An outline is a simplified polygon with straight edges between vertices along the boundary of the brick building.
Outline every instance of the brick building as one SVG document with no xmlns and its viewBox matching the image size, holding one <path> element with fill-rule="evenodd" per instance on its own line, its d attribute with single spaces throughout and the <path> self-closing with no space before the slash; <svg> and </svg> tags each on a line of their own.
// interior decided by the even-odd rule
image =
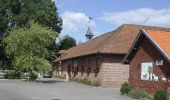
<svg viewBox="0 0 170 100">
<path fill-rule="evenodd" d="M 63 52 L 64 51 L 60 52 L 59 51 L 60 57 L 55 60 L 55 67 L 56 67 L 55 71 L 56 75 L 60 75 L 64 76 L 65 73 L 68 73 L 70 77 L 80 78 L 82 79 L 87 78 L 88 80 L 95 81 L 100 81 L 102 87 L 119 87 L 123 82 L 128 81 L 129 75 L 129 65 L 125 65 L 121 64 L 124 58 L 128 51 L 138 34 L 141 28 L 146 29 L 159 29 L 168 30 L 165 28 L 161 28 L 148 26 L 136 25 L 126 24 L 121 26 L 115 30 L 111 32 L 109 32 L 97 37 L 86 42 L 78 45 Z"/>
<path fill-rule="evenodd" d="M 170 31 L 166 30 L 160 30 L 141 30 L 135 41 L 129 51 L 124 60 L 125 65 L 126 64 L 130 64 L 129 71 L 129 81 L 130 85 L 134 88 L 140 88 L 152 93 L 159 89 L 163 89 L 167 90 L 169 86 L 170 72 Z"/>
</svg>

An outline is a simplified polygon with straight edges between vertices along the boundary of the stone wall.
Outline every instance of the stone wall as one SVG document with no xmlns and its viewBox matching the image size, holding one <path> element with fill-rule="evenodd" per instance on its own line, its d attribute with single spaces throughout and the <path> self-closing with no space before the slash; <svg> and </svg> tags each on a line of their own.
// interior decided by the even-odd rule
<svg viewBox="0 0 170 100">
<path fill-rule="evenodd" d="M 102 63 L 101 70 L 100 69 L 101 73 L 100 71 L 101 77 L 101 81 L 102 87 L 120 87 L 122 83 L 127 82 L 128 82 L 129 70 L 129 66 L 127 65 L 123 65 L 119 63 Z"/>
<path fill-rule="evenodd" d="M 106 54 L 102 55 L 102 63 L 100 71 L 100 75 L 102 86 L 103 87 L 120 87 L 122 83 L 127 82 L 128 82 L 129 74 L 129 65 L 125 65 L 121 64 L 122 61 L 125 55 L 121 54 L 121 55 L 119 54 L 115 55 L 111 54 L 113 55 L 109 54 Z"/>
</svg>

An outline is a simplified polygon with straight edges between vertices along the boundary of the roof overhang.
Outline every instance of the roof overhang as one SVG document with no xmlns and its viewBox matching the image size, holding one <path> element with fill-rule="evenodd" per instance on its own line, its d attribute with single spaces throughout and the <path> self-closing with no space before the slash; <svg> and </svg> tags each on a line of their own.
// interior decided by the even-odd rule
<svg viewBox="0 0 170 100">
<path fill-rule="evenodd" d="M 114 55 L 126 55 L 126 53 L 106 53 L 97 51 L 97 52 L 86 54 L 72 57 L 63 59 L 61 58 L 54 61 L 53 62 L 65 61 L 66 60 L 74 59 L 83 57 L 97 55 L 109 55 L 107 54 Z"/>
<path fill-rule="evenodd" d="M 148 34 L 144 29 L 141 29 L 139 33 L 134 42 L 130 48 L 128 52 L 123 60 L 123 64 L 125 64 L 129 63 L 128 58 L 129 60 L 129 57 L 132 53 L 135 48 L 135 47 L 137 43 L 138 42 L 139 42 L 140 37 L 143 35 L 156 47 L 167 61 L 170 62 L 170 58 L 169 57 L 166 53 L 159 45 L 159 44 L 156 43 Z"/>
</svg>

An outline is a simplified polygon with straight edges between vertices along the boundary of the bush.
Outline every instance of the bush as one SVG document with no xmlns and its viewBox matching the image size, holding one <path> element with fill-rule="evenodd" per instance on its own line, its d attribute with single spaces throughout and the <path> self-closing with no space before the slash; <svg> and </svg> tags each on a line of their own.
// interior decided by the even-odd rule
<svg viewBox="0 0 170 100">
<path fill-rule="evenodd" d="M 157 90 L 154 95 L 154 100 L 167 100 L 167 96 L 165 91 L 163 90 Z"/>
<path fill-rule="evenodd" d="M 22 73 L 21 75 L 21 79 L 29 79 L 29 73 Z"/>
<path fill-rule="evenodd" d="M 153 100 L 153 96 L 152 95 L 148 95 L 147 98 L 147 100 Z"/>
<path fill-rule="evenodd" d="M 17 72 L 14 70 L 10 71 L 5 72 L 4 76 L 2 76 L 6 79 L 19 79 L 20 77 L 20 72 Z"/>
<path fill-rule="evenodd" d="M 128 83 L 126 82 L 122 84 L 120 91 L 122 95 L 124 94 L 128 94 L 130 90 L 130 87 Z"/>
<path fill-rule="evenodd" d="M 53 70 L 49 70 L 47 73 L 48 75 L 53 76 Z"/>
<path fill-rule="evenodd" d="M 133 99 L 136 99 L 145 98 L 149 97 L 147 93 L 147 92 L 144 91 L 139 89 L 132 89 L 130 90 L 128 95 Z"/>
<path fill-rule="evenodd" d="M 92 83 L 92 86 L 98 87 L 102 86 L 101 85 L 100 81 L 96 81 Z"/>
<path fill-rule="evenodd" d="M 100 87 L 101 86 L 100 81 L 97 81 L 93 82 L 87 79 L 81 79 L 71 78 L 68 80 L 74 81 L 87 85 L 91 86 Z"/>
<path fill-rule="evenodd" d="M 29 77 L 30 80 L 36 80 L 38 75 L 37 74 L 36 72 L 30 72 Z"/>
<path fill-rule="evenodd" d="M 91 85 L 92 83 L 92 82 L 86 79 L 82 80 L 80 80 L 80 82 L 86 84 L 87 85 Z"/>
</svg>

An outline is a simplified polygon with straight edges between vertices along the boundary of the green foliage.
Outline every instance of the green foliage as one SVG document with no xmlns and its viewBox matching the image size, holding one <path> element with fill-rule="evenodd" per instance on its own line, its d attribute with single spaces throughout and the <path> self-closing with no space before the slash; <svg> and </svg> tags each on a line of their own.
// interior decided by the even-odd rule
<svg viewBox="0 0 170 100">
<path fill-rule="evenodd" d="M 57 8 L 54 1 L 53 3 L 52 0 L 0 0 L 0 39 L 2 39 L 2 36 L 9 33 L 7 32 L 10 31 L 14 28 L 21 28 L 25 27 L 29 28 L 32 20 L 36 21 L 35 22 L 56 32 L 55 37 L 59 35 L 56 33 L 60 33 L 62 29 L 62 20 L 60 16 L 59 16 L 57 12 Z M 5 51 L 3 46 L 0 45 L 0 55 L 2 58 L 0 61 L 2 61 L 3 68 L 7 68 L 11 66 L 11 58 L 7 56 L 4 52 Z M 46 58 L 50 61 L 52 61 L 56 58 L 55 56 L 56 50 L 57 50 L 55 41 L 54 39 L 53 44 L 52 44 L 48 46 L 48 50 L 49 56 Z M 1 40 L 0 43 L 1 45 Z M 11 69 L 10 67 L 9 69 Z"/>
<path fill-rule="evenodd" d="M 62 19 L 58 16 L 57 9 L 55 5 L 55 2 L 53 2 L 50 0 L 0 0 L 0 32 L 3 32 L 10 28 L 15 27 L 22 27 L 29 26 L 29 22 L 32 20 L 36 20 L 34 21 L 37 22 L 42 25 L 52 29 L 57 32 L 60 33 L 62 28 Z"/>
<path fill-rule="evenodd" d="M 128 94 L 130 90 L 130 87 L 128 83 L 126 82 L 124 83 L 123 83 L 120 90 L 121 94 Z"/>
<path fill-rule="evenodd" d="M 47 69 L 47 74 L 51 76 L 53 76 L 53 72 L 52 67 L 51 69 Z"/>
<path fill-rule="evenodd" d="M 7 53 L 8 57 L 12 58 L 12 62 L 16 69 L 21 69 L 19 70 L 28 72 L 32 71 L 36 71 L 40 73 L 44 73 L 46 71 L 51 70 L 51 68 L 52 68 L 47 59 L 45 58 L 49 56 L 48 47 L 48 46 L 52 44 L 56 34 L 54 31 L 47 29 L 49 28 L 43 27 L 41 26 L 36 23 L 32 23 L 30 27 L 31 28 L 23 28 L 13 29 L 10 33 L 3 41 L 3 43 L 5 47 L 6 55 Z"/>
<path fill-rule="evenodd" d="M 101 85 L 100 81 L 96 81 L 92 83 L 92 86 L 98 87 L 102 86 Z"/>
<path fill-rule="evenodd" d="M 29 73 L 22 73 L 20 77 L 22 78 L 20 79 L 29 79 Z"/>
<path fill-rule="evenodd" d="M 148 95 L 147 98 L 147 100 L 153 100 L 153 96 L 152 95 Z"/>
<path fill-rule="evenodd" d="M 59 41 L 58 46 L 58 50 L 66 50 L 74 46 L 76 46 L 76 40 L 73 38 L 67 35 L 65 37 Z"/>
<path fill-rule="evenodd" d="M 154 95 L 154 100 L 168 100 L 167 97 L 166 92 L 163 90 L 157 90 Z"/>
<path fill-rule="evenodd" d="M 19 78 L 17 74 L 13 69 L 12 71 L 8 71 L 4 74 L 4 78 L 7 79 L 15 79 Z"/>
<path fill-rule="evenodd" d="M 3 41 L 6 47 L 5 46 L 5 50 L 8 55 L 12 55 L 17 56 L 25 54 L 34 55 L 34 56 L 43 57 L 48 56 L 47 48 L 52 42 L 55 38 L 55 32 L 52 31 L 47 28 L 41 26 L 37 24 L 33 24 L 29 27 L 31 28 L 23 28 L 15 29 L 11 31 L 9 36 L 6 37 Z"/>
<path fill-rule="evenodd" d="M 2 44 L 2 38 L 0 38 L 0 69 L 4 70 L 8 69 L 9 70 L 13 70 L 13 69 L 11 65 L 11 59 L 6 56 L 5 49 L 2 45 L 1 42 Z"/>
<path fill-rule="evenodd" d="M 21 56 L 15 57 L 15 59 L 13 63 L 15 67 L 16 65 L 16 68 L 20 69 L 27 72 L 32 71 L 36 71 L 42 74 L 46 72 L 47 71 L 51 70 L 52 69 L 50 64 L 49 63 L 46 59 L 37 57 L 38 56 L 23 55 Z"/>
<path fill-rule="evenodd" d="M 53 44 L 52 44 L 48 47 L 48 51 L 49 55 L 50 56 L 46 57 L 48 61 L 54 61 L 56 59 L 56 55 L 58 51 L 57 45 L 55 39 L 53 42 Z"/>
<path fill-rule="evenodd" d="M 30 72 L 29 75 L 29 80 L 33 80 L 37 79 L 38 76 L 36 72 L 34 71 L 32 72 Z"/>
<path fill-rule="evenodd" d="M 128 95 L 133 99 L 147 98 L 148 97 L 148 93 L 142 90 L 138 89 L 132 89 L 130 90 Z"/>
</svg>

